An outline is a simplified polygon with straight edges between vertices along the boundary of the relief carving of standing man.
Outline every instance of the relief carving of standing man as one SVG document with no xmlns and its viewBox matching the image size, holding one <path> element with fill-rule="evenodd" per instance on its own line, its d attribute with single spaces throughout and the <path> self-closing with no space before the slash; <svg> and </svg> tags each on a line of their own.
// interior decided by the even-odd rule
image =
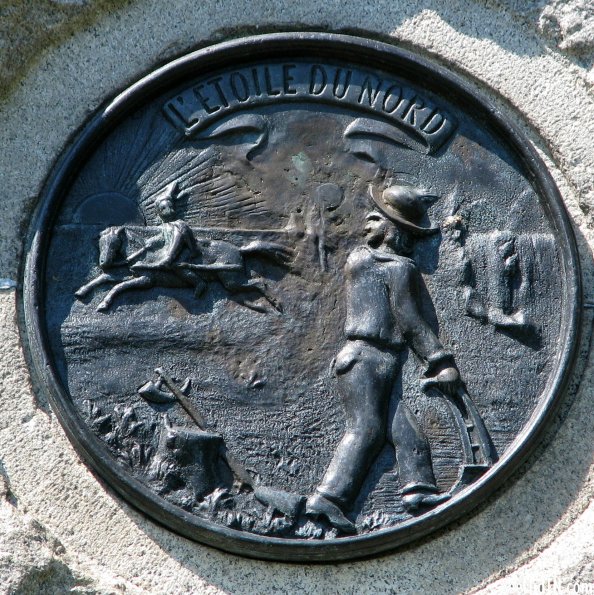
<svg viewBox="0 0 594 595">
<path fill-rule="evenodd" d="M 420 275 L 414 262 L 406 256 L 412 252 L 414 239 L 435 233 L 438 229 L 427 224 L 426 209 L 435 198 L 411 186 L 393 185 L 381 193 L 371 186 L 370 191 L 375 207 L 366 217 L 364 232 L 367 245 L 355 248 L 349 256 L 345 268 L 347 303 L 345 329 L 346 343 L 338 354 L 334 365 L 346 418 L 346 431 L 322 480 L 313 495 L 307 499 L 306 513 L 314 517 L 323 516 L 336 528 L 345 533 L 355 533 L 355 526 L 345 515 L 354 503 L 371 466 L 387 440 L 394 445 L 405 508 L 412 513 L 434 506 L 449 498 L 449 494 L 439 493 L 433 473 L 429 443 L 412 413 L 394 388 L 403 364 L 403 354 L 408 347 L 426 364 L 425 376 L 444 393 L 453 394 L 460 387 L 460 377 L 452 355 L 446 350 L 421 313 L 419 302 Z M 394 418 L 389 428 L 389 405 L 392 398 L 396 401 Z"/>
</svg>

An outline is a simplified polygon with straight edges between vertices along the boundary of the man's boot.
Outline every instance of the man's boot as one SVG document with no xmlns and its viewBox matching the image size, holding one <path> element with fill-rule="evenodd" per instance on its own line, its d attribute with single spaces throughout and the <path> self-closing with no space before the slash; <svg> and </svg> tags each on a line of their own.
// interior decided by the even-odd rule
<svg viewBox="0 0 594 595">
<path fill-rule="evenodd" d="M 338 506 L 320 494 L 316 493 L 307 499 L 305 512 L 309 516 L 316 518 L 322 516 L 326 518 L 332 526 L 344 533 L 356 533 L 356 527 L 344 514 Z"/>
</svg>

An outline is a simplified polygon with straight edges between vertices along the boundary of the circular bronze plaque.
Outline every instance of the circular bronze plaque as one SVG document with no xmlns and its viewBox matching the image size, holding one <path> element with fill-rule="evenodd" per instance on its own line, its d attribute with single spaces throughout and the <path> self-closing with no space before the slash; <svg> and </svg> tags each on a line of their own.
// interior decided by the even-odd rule
<svg viewBox="0 0 594 595">
<path fill-rule="evenodd" d="M 533 446 L 564 388 L 575 349 L 579 311 L 579 275 L 573 236 L 556 188 L 530 144 L 486 100 L 443 69 L 389 45 L 347 36 L 299 33 L 253 37 L 206 48 L 164 66 L 116 97 L 87 124 L 56 166 L 46 186 L 32 231 L 24 282 L 26 334 L 36 377 L 80 455 L 127 501 L 166 526 L 192 539 L 247 556 L 294 561 L 333 561 L 379 553 L 426 534 L 470 510 L 506 478 Z"/>
</svg>

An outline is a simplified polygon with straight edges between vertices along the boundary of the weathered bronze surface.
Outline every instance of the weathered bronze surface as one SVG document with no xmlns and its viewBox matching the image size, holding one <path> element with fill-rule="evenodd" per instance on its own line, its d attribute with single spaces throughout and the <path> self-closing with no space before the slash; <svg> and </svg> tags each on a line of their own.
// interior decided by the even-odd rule
<svg viewBox="0 0 594 595">
<path fill-rule="evenodd" d="M 471 509 L 508 476 L 533 446 L 562 392 L 574 354 L 579 311 L 579 275 L 572 233 L 555 186 L 529 143 L 483 99 L 445 71 L 394 47 L 358 38 L 320 34 L 278 34 L 235 41 L 196 52 L 158 70 L 117 97 L 91 120 L 69 147 L 49 178 L 31 234 L 23 300 L 33 371 L 78 451 L 124 498 L 160 522 L 190 538 L 244 555 L 295 561 L 327 561 L 372 555 L 422 536 Z"/>
</svg>

